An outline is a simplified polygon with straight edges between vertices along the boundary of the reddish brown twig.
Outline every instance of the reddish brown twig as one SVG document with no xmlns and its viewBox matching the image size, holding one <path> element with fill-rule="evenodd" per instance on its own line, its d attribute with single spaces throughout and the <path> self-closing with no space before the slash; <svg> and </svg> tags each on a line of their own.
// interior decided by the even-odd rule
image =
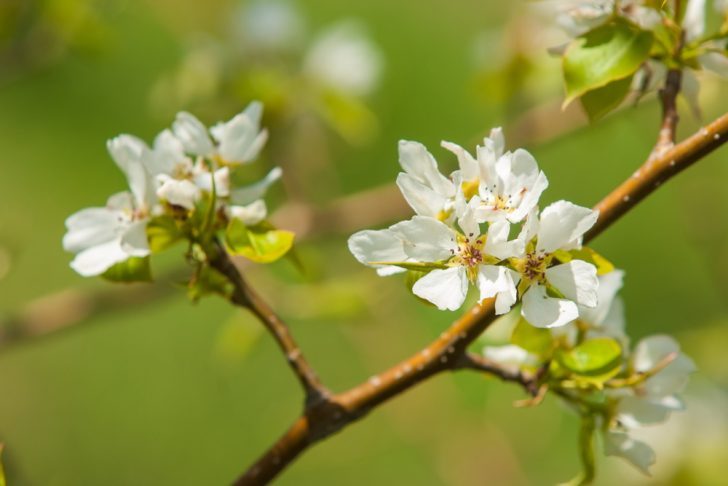
<svg viewBox="0 0 728 486">
<path fill-rule="evenodd" d="M 272 479 L 309 446 L 336 432 L 365 415 L 378 405 L 442 371 L 460 368 L 468 346 L 488 327 L 495 317 L 492 300 L 487 300 L 469 311 L 457 320 L 430 345 L 390 369 L 372 377 L 351 389 L 307 408 L 303 416 L 234 484 L 241 485 L 264 484 Z M 717 148 L 728 140 L 728 113 L 662 155 L 649 159 L 637 173 L 617 188 L 595 207 L 601 211 L 598 222 L 586 236 L 585 240 L 592 239 L 602 232 L 637 203 L 674 175 Z"/>
</svg>

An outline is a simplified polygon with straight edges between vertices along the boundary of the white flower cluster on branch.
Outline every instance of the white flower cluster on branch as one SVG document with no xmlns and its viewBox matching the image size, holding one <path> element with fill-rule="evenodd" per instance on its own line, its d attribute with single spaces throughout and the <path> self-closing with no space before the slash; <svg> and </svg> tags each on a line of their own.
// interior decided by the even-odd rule
<svg viewBox="0 0 728 486">
<path fill-rule="evenodd" d="M 597 266 L 581 257 L 581 237 L 596 221 L 598 215 L 595 211 L 564 201 L 555 202 L 539 212 L 538 201 L 548 182 L 533 156 L 525 150 L 505 151 L 502 131 L 495 128 L 477 149 L 475 157 L 455 144 L 444 142 L 443 146 L 457 156 L 459 168 L 448 177 L 441 174 L 433 156 L 420 143 L 404 141 L 399 144 L 400 164 L 404 171 L 396 178 L 403 195 L 417 215 L 383 230 L 367 230 L 354 234 L 349 240 L 349 248 L 357 260 L 376 269 L 381 276 L 406 271 L 418 272 L 419 277 L 412 288 L 413 293 L 444 310 L 456 310 L 464 304 L 470 284 L 478 288 L 479 300 L 495 297 L 497 314 L 505 314 L 519 299 L 523 301 L 522 314 L 532 325 L 539 327 L 554 327 L 564 325 L 580 316 L 580 308 L 594 308 L 597 304 Z"/>
<path fill-rule="evenodd" d="M 196 212 L 202 220 L 208 213 L 216 220 L 219 216 L 229 219 L 237 219 L 246 226 L 256 225 L 265 219 L 267 211 L 263 197 L 268 187 L 281 176 L 281 168 L 273 168 L 262 180 L 250 185 L 236 187 L 233 183 L 233 172 L 255 160 L 267 139 L 267 131 L 260 128 L 263 105 L 254 101 L 241 113 L 226 122 L 217 124 L 209 130 L 194 116 L 185 112 L 179 113 L 171 128 L 161 131 L 150 148 L 143 140 L 131 135 L 121 135 L 108 142 L 108 149 L 113 159 L 126 177 L 130 190 L 111 196 L 104 207 L 83 209 L 66 220 L 67 231 L 63 240 L 64 249 L 76 254 L 70 266 L 82 276 L 101 275 L 115 265 L 136 257 L 146 257 L 152 252 L 147 232 L 149 222 L 160 216 L 169 216 L 177 220 L 191 220 Z"/>
</svg>

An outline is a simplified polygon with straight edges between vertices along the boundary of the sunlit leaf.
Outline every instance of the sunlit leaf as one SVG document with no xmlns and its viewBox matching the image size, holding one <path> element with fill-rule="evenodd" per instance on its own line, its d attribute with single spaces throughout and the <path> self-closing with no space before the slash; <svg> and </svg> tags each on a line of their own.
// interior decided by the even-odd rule
<svg viewBox="0 0 728 486">
<path fill-rule="evenodd" d="M 612 82 L 632 75 L 648 57 L 653 41 L 653 35 L 622 19 L 618 19 L 593 30 L 575 39 L 568 47 L 563 58 L 563 70 L 566 88 L 566 104 L 592 90 L 603 87 Z"/>
<path fill-rule="evenodd" d="M 615 270 L 615 266 L 603 256 L 594 250 L 588 247 L 581 247 L 583 248 L 566 251 L 564 250 L 557 250 L 553 255 L 562 263 L 566 263 L 576 259 L 582 260 L 592 264 L 597 268 L 597 275 L 603 275 L 609 273 Z"/>
<path fill-rule="evenodd" d="M 269 223 L 264 223 L 250 227 L 244 225 L 240 220 L 232 219 L 225 233 L 225 239 L 227 246 L 231 253 L 242 256 L 258 263 L 269 263 L 277 260 L 283 256 L 292 248 L 295 235 L 290 231 L 274 229 Z"/>
<path fill-rule="evenodd" d="M 557 359 L 563 367 L 574 373 L 589 376 L 593 376 L 604 375 L 620 365 L 622 352 L 620 344 L 615 339 L 604 337 L 600 337 L 586 341 L 570 350 L 557 353 Z"/>
<path fill-rule="evenodd" d="M 611 111 L 619 106 L 629 93 L 632 82 L 633 75 L 625 78 L 614 81 L 600 88 L 586 92 L 580 99 L 582 105 L 590 120 L 593 122 L 603 117 Z"/>
<path fill-rule="evenodd" d="M 147 255 L 146 257 L 132 257 L 122 262 L 115 264 L 103 273 L 102 277 L 107 280 L 114 282 L 122 282 L 126 283 L 137 282 L 148 282 L 152 281 L 150 259 Z"/>
</svg>

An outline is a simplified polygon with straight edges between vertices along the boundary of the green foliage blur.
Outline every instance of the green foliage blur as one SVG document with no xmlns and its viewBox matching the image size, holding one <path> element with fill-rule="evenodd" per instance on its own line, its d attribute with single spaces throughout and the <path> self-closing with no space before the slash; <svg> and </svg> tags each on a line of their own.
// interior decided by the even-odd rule
<svg viewBox="0 0 728 486">
<path fill-rule="evenodd" d="M 299 411 L 302 396 L 277 348 L 252 317 L 213 297 L 191 305 L 181 289 L 153 303 L 103 315 L 54 335 L 0 348 L 0 441 L 5 472 L 10 485 L 189 485 L 229 483 L 283 432 Z M 386 61 L 380 88 L 368 99 L 368 108 L 377 121 L 376 134 L 355 145 L 324 127 L 312 141 L 308 129 L 271 128 L 271 148 L 259 163 L 261 174 L 274 163 L 299 176 L 292 190 L 297 203 L 323 204 L 358 191 L 393 182 L 398 171 L 396 142 L 402 138 L 424 142 L 447 169 L 456 163 L 438 144 L 444 138 L 471 148 L 494 126 L 504 125 L 509 149 L 522 142 L 536 157 L 551 182 L 542 204 L 564 198 L 589 207 L 641 165 L 657 137 L 659 109 L 653 99 L 620 111 L 589 127 L 575 105 L 561 113 L 560 61 L 545 54 L 550 34 L 534 27 L 525 2 L 309 0 L 298 5 L 312 30 L 351 16 L 364 22 Z M 171 114 L 152 100 L 161 80 L 180 65 L 191 40 L 211 37 L 222 41 L 239 4 L 233 1 L 151 0 L 38 2 L 30 13 L 24 2 L 0 4 L 0 320 L 49 293 L 115 289 L 101 279 L 83 280 L 67 267 L 71 257 L 61 249 L 64 218 L 83 207 L 101 204 L 125 183 L 105 150 L 105 141 L 118 133 L 133 133 L 149 141 L 171 121 Z M 626 272 L 625 289 L 628 330 L 633 339 L 658 332 L 672 333 L 699 367 L 686 394 L 687 409 L 648 437 L 659 458 L 651 480 L 616 459 L 598 457 L 598 484 L 725 485 L 724 465 L 728 459 L 728 277 L 728 148 L 723 148 L 666 185 L 591 245 Z M 279 484 L 542 485 L 568 480 L 578 469 L 578 419 L 552 397 L 534 409 L 513 408 L 513 401 L 524 397 L 520 389 L 469 372 L 437 377 L 373 412 L 368 418 L 312 449 L 280 477 Z M 399 361 L 435 338 L 455 316 L 424 305 L 409 294 L 401 277 L 381 278 L 355 261 L 346 248 L 347 234 L 328 234 L 297 245 L 303 274 L 289 260 L 247 269 L 248 278 L 288 322 L 310 360 L 333 390 L 342 390 Z M 58 35 L 52 38 L 53 62 L 31 56 L 45 44 L 33 44 L 33 19 L 48 22 L 41 5 L 52 4 Z M 727 87 L 706 76 L 701 95 L 704 122 L 728 109 Z M 241 111 L 247 99 L 213 105 L 199 113 L 208 124 Z M 178 265 L 179 253 L 153 262 L 157 276 Z M 682 137 L 699 128 L 700 122 L 683 106 Z M 288 185 L 274 188 L 270 206 L 279 207 L 291 198 Z M 501 342 L 497 326 L 483 341 Z"/>
</svg>

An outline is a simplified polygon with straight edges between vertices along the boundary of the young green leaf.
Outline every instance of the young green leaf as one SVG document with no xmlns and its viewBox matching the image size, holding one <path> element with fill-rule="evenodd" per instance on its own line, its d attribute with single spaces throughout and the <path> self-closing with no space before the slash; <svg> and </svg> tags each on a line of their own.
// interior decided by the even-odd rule
<svg viewBox="0 0 728 486">
<path fill-rule="evenodd" d="M 603 117 L 611 111 L 619 106 L 628 94 L 632 83 L 633 75 L 628 77 L 614 81 L 602 87 L 587 92 L 581 96 L 580 101 L 591 122 L 594 122 Z"/>
<path fill-rule="evenodd" d="M 110 281 L 127 283 L 136 282 L 152 282 L 150 263 L 150 258 L 146 256 L 144 257 L 132 257 L 122 262 L 117 263 L 111 267 L 102 274 L 103 278 Z"/>
<path fill-rule="evenodd" d="M 227 246 L 231 253 L 242 256 L 258 263 L 269 263 L 277 260 L 283 256 L 292 248 L 295 235 L 289 231 L 275 229 L 270 224 L 262 223 L 252 227 L 245 226 L 240 220 L 232 219 L 225 233 L 225 239 Z"/>
<path fill-rule="evenodd" d="M 565 105 L 588 92 L 605 86 L 611 82 L 625 78 L 633 74 L 648 57 L 653 41 L 653 35 L 622 19 L 618 19 L 593 30 L 577 38 L 567 47 L 562 64 L 566 88 L 566 96 Z"/>
<path fill-rule="evenodd" d="M 621 346 L 617 341 L 611 338 L 604 337 L 600 337 L 586 341 L 570 350 L 557 353 L 557 359 L 562 366 L 572 372 L 580 375 L 593 376 L 605 375 L 621 364 Z"/>
</svg>

